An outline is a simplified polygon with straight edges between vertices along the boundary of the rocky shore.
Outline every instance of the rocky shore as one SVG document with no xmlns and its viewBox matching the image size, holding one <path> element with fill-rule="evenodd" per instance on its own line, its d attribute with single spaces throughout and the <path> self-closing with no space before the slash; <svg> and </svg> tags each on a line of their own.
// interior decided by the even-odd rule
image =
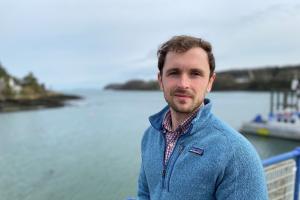
<svg viewBox="0 0 300 200">
<path fill-rule="evenodd" d="M 12 112 L 17 111 L 32 110 L 46 108 L 51 108 L 62 107 L 66 105 L 68 105 L 68 101 L 71 100 L 77 100 L 82 98 L 82 97 L 74 95 L 60 94 L 56 93 L 54 94 L 50 94 L 32 98 L 24 97 L 18 98 L 14 98 L 0 99 L 0 112 Z"/>
<path fill-rule="evenodd" d="M 31 73 L 22 78 L 17 78 L 8 73 L 0 63 L 0 112 L 9 112 L 25 110 L 60 107 L 67 105 L 69 100 L 77 100 L 83 98 L 76 95 L 64 94 L 52 91 L 46 88 L 44 84 L 39 83 L 38 79 Z"/>
</svg>

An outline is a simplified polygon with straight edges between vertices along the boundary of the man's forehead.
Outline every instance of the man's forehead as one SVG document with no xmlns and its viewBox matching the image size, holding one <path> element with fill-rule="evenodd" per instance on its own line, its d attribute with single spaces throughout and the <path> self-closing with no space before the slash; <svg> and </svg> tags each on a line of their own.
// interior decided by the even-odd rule
<svg viewBox="0 0 300 200">
<path fill-rule="evenodd" d="M 176 50 L 176 49 L 168 51 L 167 55 L 170 54 L 175 54 L 180 55 L 185 54 L 192 51 L 195 52 L 195 51 L 205 53 L 203 54 L 207 54 L 207 53 L 203 48 L 199 47 L 192 47 L 192 48 L 184 50 Z"/>
<path fill-rule="evenodd" d="M 166 56 L 166 61 L 172 59 L 178 59 L 187 57 L 188 58 L 203 60 L 207 60 L 208 62 L 208 56 L 206 51 L 199 47 L 197 47 L 188 50 L 184 52 L 180 52 L 172 51 L 168 52 Z"/>
<path fill-rule="evenodd" d="M 207 53 L 202 49 L 200 48 L 196 48 L 198 49 L 191 49 L 188 51 L 182 53 L 170 52 L 166 55 L 165 66 L 172 65 L 192 65 L 196 66 L 201 65 L 201 66 L 206 65 L 210 66 L 209 65 Z"/>
</svg>

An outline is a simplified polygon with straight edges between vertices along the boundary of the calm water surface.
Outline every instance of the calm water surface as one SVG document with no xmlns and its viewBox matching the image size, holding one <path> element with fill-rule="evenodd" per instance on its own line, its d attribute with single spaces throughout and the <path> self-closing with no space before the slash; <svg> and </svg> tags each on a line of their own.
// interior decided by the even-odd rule
<svg viewBox="0 0 300 200">
<path fill-rule="evenodd" d="M 147 117 L 160 110 L 165 104 L 161 92 L 122 92 L 87 90 L 70 92 L 84 96 L 85 100 L 70 102 L 70 106 L 63 108 L 0 114 L 0 199 L 7 200 L 92 200 L 96 199 L 111 200 L 124 199 L 130 196 L 135 196 L 137 179 L 140 159 L 139 154 L 140 142 L 143 132 L 149 124 Z M 209 95 L 213 103 L 213 112 L 235 128 L 238 129 L 243 121 L 248 121 L 257 113 L 267 114 L 269 107 L 269 93 L 229 92 L 216 92 Z M 256 148 L 262 159 L 290 150 L 300 145 L 300 142 L 252 136 L 246 136 Z"/>
</svg>

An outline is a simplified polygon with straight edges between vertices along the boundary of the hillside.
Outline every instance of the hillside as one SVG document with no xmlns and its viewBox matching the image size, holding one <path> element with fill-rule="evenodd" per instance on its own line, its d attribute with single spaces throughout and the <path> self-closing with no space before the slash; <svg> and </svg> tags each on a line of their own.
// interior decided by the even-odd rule
<svg viewBox="0 0 300 200">
<path fill-rule="evenodd" d="M 288 66 L 279 66 L 263 67 L 253 68 L 234 70 L 230 70 L 217 73 L 217 77 L 214 84 L 213 89 L 215 91 L 232 91 L 236 90 L 251 91 L 268 91 L 274 89 L 279 90 L 286 89 L 290 89 L 291 81 L 294 78 L 300 78 L 300 65 L 290 65 Z M 121 90 L 157 90 L 159 89 L 157 81 L 130 80 L 125 83 L 116 83 L 110 84 L 104 87 L 104 89 Z"/>
<path fill-rule="evenodd" d="M 235 70 L 231 70 L 217 73 L 217 79 L 214 85 L 214 90 L 235 90 L 258 91 L 268 91 L 273 89 L 280 90 L 286 89 L 290 89 L 291 81 L 294 78 L 300 78 L 300 65 L 294 65 L 292 66 L 283 66 L 279 67 L 279 66 L 259 68 L 251 69 Z"/>
</svg>

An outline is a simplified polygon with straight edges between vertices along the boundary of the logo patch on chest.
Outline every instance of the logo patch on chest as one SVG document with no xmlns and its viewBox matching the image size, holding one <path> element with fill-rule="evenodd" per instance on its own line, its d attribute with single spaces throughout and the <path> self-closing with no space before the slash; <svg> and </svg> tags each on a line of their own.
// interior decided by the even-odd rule
<svg viewBox="0 0 300 200">
<path fill-rule="evenodd" d="M 195 147 L 191 147 L 191 150 L 190 148 L 189 152 L 202 156 L 204 152 L 204 149 Z"/>
</svg>

